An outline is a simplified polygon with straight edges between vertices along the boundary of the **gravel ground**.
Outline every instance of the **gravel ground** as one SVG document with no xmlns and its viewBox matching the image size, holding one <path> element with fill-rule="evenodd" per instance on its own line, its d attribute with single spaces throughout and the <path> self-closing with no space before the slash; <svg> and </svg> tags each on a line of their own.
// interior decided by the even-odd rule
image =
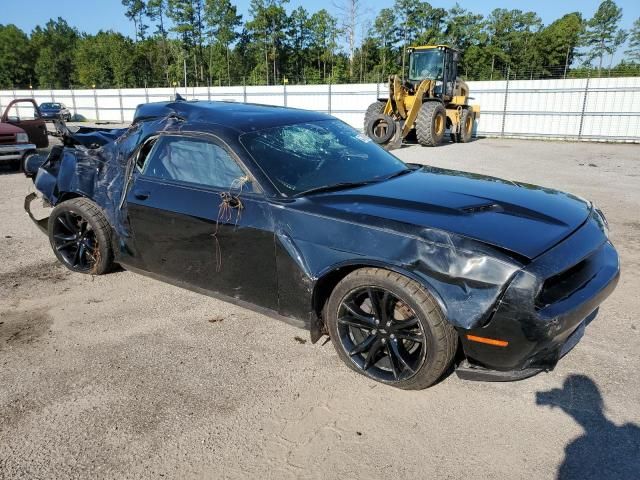
<svg viewBox="0 0 640 480">
<path fill-rule="evenodd" d="M 306 332 L 255 313 L 124 271 L 96 278 L 68 272 L 57 264 L 47 241 L 22 211 L 23 198 L 33 187 L 19 174 L 0 172 L 0 446 L 0 478 L 387 478 L 637 478 L 640 466 L 640 380 L 638 374 L 640 287 L 640 146 L 483 139 L 465 145 L 453 144 L 430 150 L 412 146 L 395 152 L 404 160 L 500 176 L 563 189 L 595 201 L 606 213 L 624 266 L 621 281 L 580 344 L 552 372 L 511 384 L 463 382 L 453 375 L 426 391 L 406 392 L 373 383 L 342 366 L 331 344 L 310 344 Z"/>
</svg>

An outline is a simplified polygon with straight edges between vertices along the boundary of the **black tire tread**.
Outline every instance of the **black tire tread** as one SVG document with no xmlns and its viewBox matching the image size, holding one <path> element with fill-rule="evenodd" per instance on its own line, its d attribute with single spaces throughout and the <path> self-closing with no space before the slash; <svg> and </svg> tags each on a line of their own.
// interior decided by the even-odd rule
<svg viewBox="0 0 640 480">
<path fill-rule="evenodd" d="M 387 102 L 377 101 L 369 105 L 365 113 L 364 119 L 364 123 L 363 127 L 365 132 L 367 131 L 367 127 L 372 119 L 376 116 L 383 113 Z"/>
<path fill-rule="evenodd" d="M 446 372 L 452 363 L 458 346 L 457 332 L 446 320 L 440 308 L 431 294 L 421 285 L 405 276 L 385 269 L 365 267 L 356 270 L 345 276 L 339 284 L 346 281 L 356 279 L 365 279 L 375 277 L 388 279 L 400 287 L 409 290 L 413 299 L 422 310 L 430 327 L 432 334 L 436 340 L 437 349 L 434 355 L 434 361 L 428 370 L 423 366 L 417 374 L 404 382 L 392 385 L 402 389 L 411 390 L 417 390 L 427 388 L 439 380 Z M 342 347 L 332 338 L 336 350 L 344 361 Z M 362 373 L 350 362 L 344 362 L 355 371 Z M 330 327 L 328 332 L 333 333 Z M 329 313 L 327 308 L 325 313 Z"/>
<path fill-rule="evenodd" d="M 94 275 L 100 275 L 105 274 L 112 270 L 114 266 L 114 259 L 111 232 L 111 228 L 102 209 L 94 202 L 84 197 L 77 197 L 58 204 L 51 213 L 51 218 L 55 218 L 57 212 L 66 208 L 72 208 L 80 212 L 88 221 L 92 220 L 99 227 L 96 230 L 98 245 L 105 245 L 101 250 L 101 260 L 99 265 L 87 273 Z M 50 240 L 52 237 L 50 229 L 49 234 Z"/>
<path fill-rule="evenodd" d="M 436 101 L 426 101 L 420 108 L 415 124 L 416 135 L 419 143 L 424 146 L 437 146 L 442 141 L 442 137 L 438 139 L 433 131 L 433 119 L 436 114 L 436 111 L 441 111 L 444 113 L 446 122 L 446 111 L 441 103 Z"/>
<path fill-rule="evenodd" d="M 461 131 L 458 135 L 458 143 L 467 143 L 471 141 L 473 128 L 473 123 L 472 126 L 472 131 L 467 135 L 464 131 L 464 126 L 468 117 L 474 115 L 470 109 L 463 109 L 461 116 Z"/>
</svg>

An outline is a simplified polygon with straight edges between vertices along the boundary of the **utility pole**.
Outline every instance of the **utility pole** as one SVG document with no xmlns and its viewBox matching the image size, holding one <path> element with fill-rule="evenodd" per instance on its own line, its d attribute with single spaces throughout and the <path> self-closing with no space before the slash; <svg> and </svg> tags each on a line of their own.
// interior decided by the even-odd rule
<svg viewBox="0 0 640 480">
<path fill-rule="evenodd" d="M 186 56 L 183 60 L 184 80 L 184 85 L 185 93 L 186 95 L 187 87 L 187 67 Z"/>
</svg>

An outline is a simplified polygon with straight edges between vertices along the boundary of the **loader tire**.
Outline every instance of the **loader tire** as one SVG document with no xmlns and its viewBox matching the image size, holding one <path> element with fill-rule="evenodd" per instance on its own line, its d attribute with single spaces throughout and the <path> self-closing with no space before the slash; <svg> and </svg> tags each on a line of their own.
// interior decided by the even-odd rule
<svg viewBox="0 0 640 480">
<path fill-rule="evenodd" d="M 454 142 L 463 143 L 467 143 L 471 141 L 473 131 L 474 115 L 472 111 L 468 109 L 463 109 L 461 115 L 460 121 L 461 123 L 461 129 L 459 133 L 451 133 L 451 140 Z"/>
<path fill-rule="evenodd" d="M 363 127 L 365 132 L 367 131 L 367 127 L 371 121 L 374 117 L 383 113 L 387 102 L 380 101 L 376 101 L 369 106 L 366 111 L 364 118 L 364 123 Z"/>
<path fill-rule="evenodd" d="M 446 128 L 446 111 L 444 107 L 441 103 L 434 101 L 428 101 L 422 105 L 418 114 L 415 126 L 417 138 L 419 143 L 424 146 L 436 146 L 442 142 Z"/>
<path fill-rule="evenodd" d="M 366 133 L 376 144 L 386 144 L 393 138 L 396 132 L 397 125 L 393 118 L 384 114 L 381 114 L 374 116 L 368 124 L 366 129 Z"/>
</svg>

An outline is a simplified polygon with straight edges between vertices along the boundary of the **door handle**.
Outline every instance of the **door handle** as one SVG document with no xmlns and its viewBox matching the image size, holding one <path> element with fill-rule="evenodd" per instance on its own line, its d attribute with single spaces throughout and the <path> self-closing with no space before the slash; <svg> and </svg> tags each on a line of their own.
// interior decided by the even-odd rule
<svg viewBox="0 0 640 480">
<path fill-rule="evenodd" d="M 150 194 L 150 192 L 148 191 L 134 191 L 134 197 L 139 200 L 145 200 L 149 198 Z"/>
</svg>

